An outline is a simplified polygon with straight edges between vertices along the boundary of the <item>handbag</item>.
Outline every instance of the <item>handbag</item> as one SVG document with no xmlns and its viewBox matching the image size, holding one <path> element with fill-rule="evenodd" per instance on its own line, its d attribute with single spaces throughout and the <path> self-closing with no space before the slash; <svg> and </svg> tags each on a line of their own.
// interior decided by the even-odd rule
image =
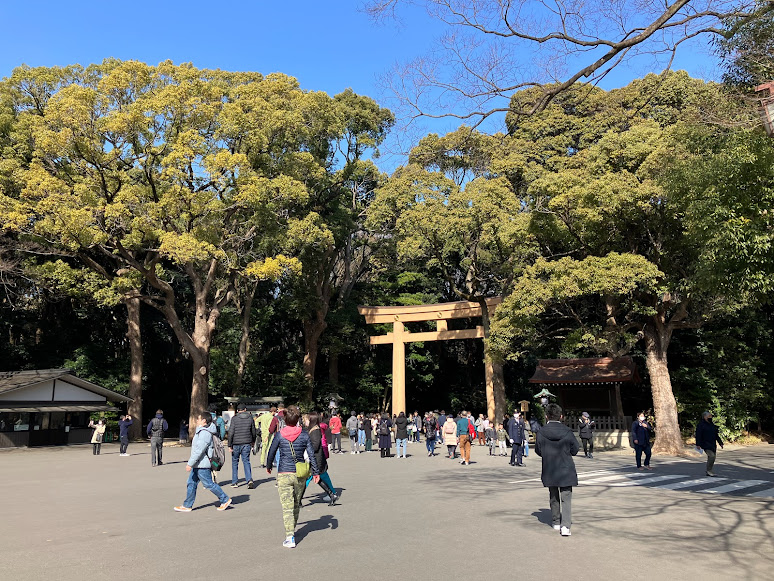
<svg viewBox="0 0 774 581">
<path fill-rule="evenodd" d="M 304 481 L 308 479 L 311 473 L 310 463 L 306 462 L 298 462 L 295 454 L 294 447 L 292 442 L 288 441 L 293 459 L 294 459 L 296 471 L 296 475 L 299 480 L 303 479 Z"/>
</svg>

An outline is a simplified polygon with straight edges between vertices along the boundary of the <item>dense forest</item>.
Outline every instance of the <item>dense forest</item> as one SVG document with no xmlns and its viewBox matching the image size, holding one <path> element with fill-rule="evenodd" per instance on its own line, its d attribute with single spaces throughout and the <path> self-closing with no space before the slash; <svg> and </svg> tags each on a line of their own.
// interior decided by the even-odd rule
<svg viewBox="0 0 774 581">
<path fill-rule="evenodd" d="M 19 68 L 0 85 L 0 371 L 60 367 L 135 398 L 134 412 L 148 419 L 159 406 L 174 420 L 231 396 L 279 396 L 306 406 L 325 405 L 332 393 L 341 397 L 343 408 L 373 411 L 389 408 L 391 361 L 390 347 L 370 347 L 367 335 L 389 331 L 389 325 L 367 328 L 357 305 L 409 305 L 504 296 L 503 305 L 485 316 L 488 339 L 407 344 L 407 400 L 409 409 L 487 409 L 483 361 L 502 366 L 501 390 L 508 408 L 536 392 L 527 382 L 539 358 L 633 355 L 644 381 L 623 394 L 626 410 L 653 409 L 661 451 L 675 451 L 681 430 L 689 432 L 703 409 L 712 410 L 727 437 L 771 427 L 774 315 L 769 298 L 774 284 L 774 143 L 760 124 L 753 87 L 774 77 L 770 59 L 752 58 L 746 47 L 771 44 L 771 27 L 759 26 L 718 47 L 728 70 L 724 83 L 704 82 L 679 71 L 649 76 L 610 91 L 579 83 L 561 92 L 540 111 L 520 115 L 539 95 L 528 88 L 514 95 L 505 133 L 486 134 L 465 126 L 447 135 L 428 135 L 413 147 L 406 164 L 388 175 L 378 169 L 379 148 L 395 123 L 391 111 L 350 90 L 334 96 L 301 88 L 292 77 L 196 69 L 192 66 L 111 60 L 87 67 Z"/>
</svg>

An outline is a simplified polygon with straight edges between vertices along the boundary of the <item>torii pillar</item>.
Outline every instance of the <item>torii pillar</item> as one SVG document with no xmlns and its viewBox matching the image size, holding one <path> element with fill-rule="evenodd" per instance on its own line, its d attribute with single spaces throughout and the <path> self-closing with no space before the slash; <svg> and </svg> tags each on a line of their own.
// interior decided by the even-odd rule
<svg viewBox="0 0 774 581">
<path fill-rule="evenodd" d="M 393 323 L 393 330 L 385 335 L 370 336 L 370 345 L 385 344 L 393 344 L 392 373 L 392 414 L 406 413 L 405 374 L 405 344 L 410 342 L 480 338 L 485 338 L 484 328 L 480 325 L 473 329 L 455 330 L 448 330 L 448 320 L 453 319 L 482 317 L 482 307 L 478 302 L 466 301 L 424 305 L 377 307 L 359 306 L 358 310 L 368 324 Z M 405 322 L 426 322 L 435 321 L 437 326 L 436 331 L 413 333 L 405 331 Z M 502 302 L 501 296 L 485 299 L 489 313 L 493 312 L 495 307 Z M 486 384 L 489 391 L 493 383 L 491 365 L 485 365 Z"/>
</svg>

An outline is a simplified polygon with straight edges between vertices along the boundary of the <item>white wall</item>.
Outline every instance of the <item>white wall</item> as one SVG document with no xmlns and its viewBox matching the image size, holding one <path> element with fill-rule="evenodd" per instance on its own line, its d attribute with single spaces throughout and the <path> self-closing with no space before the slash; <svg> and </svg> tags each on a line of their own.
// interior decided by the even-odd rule
<svg viewBox="0 0 774 581">
<path fill-rule="evenodd" d="M 51 402 L 52 398 L 53 379 L 36 385 L 20 389 L 4 394 L 0 394 L 0 401 L 40 401 Z M 57 384 L 57 392 L 59 387 Z"/>
<path fill-rule="evenodd" d="M 79 387 L 59 379 L 56 382 L 55 397 L 55 401 L 74 401 L 105 402 L 107 397 L 92 392 Z"/>
</svg>

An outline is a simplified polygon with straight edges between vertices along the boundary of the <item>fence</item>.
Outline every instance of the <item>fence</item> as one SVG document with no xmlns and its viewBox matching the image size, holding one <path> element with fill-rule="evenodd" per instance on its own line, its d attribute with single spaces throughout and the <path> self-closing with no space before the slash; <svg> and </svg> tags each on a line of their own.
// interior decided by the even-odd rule
<svg viewBox="0 0 774 581">
<path fill-rule="evenodd" d="M 612 431 L 616 430 L 627 431 L 631 428 L 632 420 L 632 416 L 590 416 L 590 419 L 595 422 L 594 431 Z M 574 431 L 577 431 L 579 416 L 565 417 L 563 421 L 564 424 Z"/>
</svg>

